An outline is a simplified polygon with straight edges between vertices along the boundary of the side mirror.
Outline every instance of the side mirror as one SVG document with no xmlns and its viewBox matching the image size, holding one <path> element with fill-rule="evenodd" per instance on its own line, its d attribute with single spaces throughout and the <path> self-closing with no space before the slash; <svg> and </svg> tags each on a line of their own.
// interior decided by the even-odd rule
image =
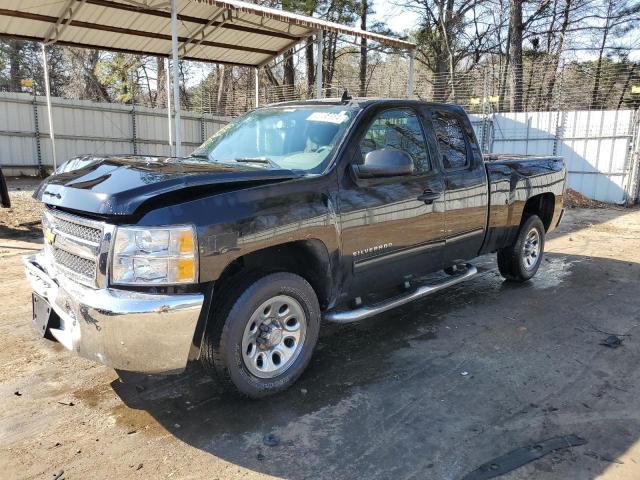
<svg viewBox="0 0 640 480">
<path fill-rule="evenodd" d="M 407 176 L 413 173 L 414 167 L 412 159 L 406 152 L 392 148 L 385 148 L 368 152 L 364 159 L 364 163 L 360 165 L 352 165 L 352 170 L 357 178 L 371 178 L 401 176 Z"/>
</svg>

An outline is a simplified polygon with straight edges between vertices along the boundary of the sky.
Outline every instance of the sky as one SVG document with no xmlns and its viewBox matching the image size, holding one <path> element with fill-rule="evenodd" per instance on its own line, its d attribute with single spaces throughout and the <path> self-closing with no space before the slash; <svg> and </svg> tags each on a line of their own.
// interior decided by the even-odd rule
<svg viewBox="0 0 640 480">
<path fill-rule="evenodd" d="M 401 34 L 406 30 L 414 29 L 418 23 L 418 16 L 415 12 L 407 10 L 395 5 L 388 0 L 374 0 L 373 3 L 374 14 L 372 20 L 386 23 L 390 29 Z"/>
</svg>

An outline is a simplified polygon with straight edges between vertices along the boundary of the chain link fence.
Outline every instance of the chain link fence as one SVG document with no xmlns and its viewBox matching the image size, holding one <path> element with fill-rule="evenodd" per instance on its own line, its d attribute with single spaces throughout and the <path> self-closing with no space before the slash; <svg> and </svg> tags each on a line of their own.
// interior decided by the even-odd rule
<svg viewBox="0 0 640 480">
<path fill-rule="evenodd" d="M 526 58 L 522 65 L 510 64 L 503 59 L 490 57 L 482 63 L 462 71 L 434 73 L 417 61 L 414 79 L 414 97 L 426 101 L 460 103 L 469 113 L 480 114 L 510 112 L 636 109 L 640 107 L 640 64 L 628 61 L 614 61 L 604 56 L 600 61 L 563 61 L 547 58 Z M 325 66 L 322 97 L 340 97 L 346 89 L 352 97 L 407 98 L 408 60 L 397 55 L 375 56 L 370 57 L 363 86 L 359 74 L 359 55 L 349 51 L 334 66 Z M 182 87 L 181 110 L 234 117 L 256 108 L 255 69 L 226 66 L 203 70 L 200 80 L 192 78 Z M 262 68 L 259 78 L 259 104 L 263 105 L 285 101 L 310 99 L 316 96 L 315 83 L 306 78 L 302 65 L 297 65 L 294 84 L 283 84 L 279 79 L 283 76 L 278 66 Z M 165 77 L 156 87 L 140 85 L 148 84 L 139 79 L 140 86 L 132 78 L 126 104 L 155 108 L 167 108 Z M 56 95 L 73 100 L 84 98 L 76 96 L 62 88 Z M 25 92 L 30 88 L 16 89 L 0 84 L 0 91 Z M 36 85 L 35 89 L 42 95 L 42 86 Z"/>
<path fill-rule="evenodd" d="M 465 72 L 435 73 L 417 68 L 414 80 L 414 96 L 420 100 L 461 104 L 469 113 L 482 114 L 514 112 L 636 109 L 640 107 L 640 65 L 626 62 L 613 62 L 605 58 L 602 62 L 578 62 L 530 61 L 518 68 L 506 65 L 488 65 L 478 66 Z M 342 67 L 323 88 L 323 97 L 340 97 L 345 90 L 353 97 L 407 98 L 408 70 L 405 60 L 377 63 L 369 70 L 363 89 L 355 66 Z M 222 95 L 205 83 L 192 89 L 192 97 L 197 98 L 187 108 L 227 116 L 235 116 L 255 108 L 255 84 L 251 75 L 247 75 Z M 258 102 L 262 105 L 293 100 L 315 99 L 315 86 L 301 76 L 294 85 L 274 85 L 261 76 Z"/>
<path fill-rule="evenodd" d="M 640 105 L 640 65 L 629 63 L 613 63 L 607 60 L 598 66 L 597 62 L 576 62 L 561 64 L 550 62 L 537 62 L 529 63 L 521 69 L 490 65 L 475 68 L 467 72 L 439 73 L 416 71 L 414 83 L 414 97 L 425 101 L 446 102 L 461 104 L 470 113 L 485 113 L 547 111 L 637 109 Z M 368 75 L 364 93 L 360 87 L 360 78 L 356 75 L 342 75 L 322 90 L 325 97 L 339 97 L 345 89 L 353 96 L 404 98 L 407 94 L 408 73 L 396 63 L 389 67 L 382 66 Z M 270 86 L 263 90 L 261 97 L 265 103 L 313 98 L 315 91 L 303 83 L 299 85 Z"/>
</svg>

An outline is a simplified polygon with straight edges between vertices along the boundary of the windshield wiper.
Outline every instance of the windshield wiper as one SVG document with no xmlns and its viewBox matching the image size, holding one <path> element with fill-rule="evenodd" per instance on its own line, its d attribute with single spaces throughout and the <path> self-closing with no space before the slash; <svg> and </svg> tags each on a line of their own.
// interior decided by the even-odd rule
<svg viewBox="0 0 640 480">
<path fill-rule="evenodd" d="M 204 159 L 209 160 L 209 156 L 205 154 L 196 153 L 192 153 L 191 155 L 190 153 L 190 158 L 200 158 Z"/>
<path fill-rule="evenodd" d="M 282 168 L 275 162 L 267 157 L 240 157 L 233 159 L 237 162 L 242 163 L 260 163 L 269 165 L 275 168 Z"/>
<path fill-rule="evenodd" d="M 233 159 L 237 162 L 252 163 L 260 163 L 271 164 L 270 160 L 266 157 L 240 157 Z"/>
</svg>

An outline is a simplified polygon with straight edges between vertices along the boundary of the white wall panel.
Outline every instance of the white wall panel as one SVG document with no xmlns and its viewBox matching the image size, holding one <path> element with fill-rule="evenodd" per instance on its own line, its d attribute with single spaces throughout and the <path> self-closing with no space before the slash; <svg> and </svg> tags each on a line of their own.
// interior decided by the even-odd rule
<svg viewBox="0 0 640 480">
<path fill-rule="evenodd" d="M 169 155 L 167 110 L 135 107 L 135 113 L 130 105 L 113 104 L 52 98 L 53 118 L 57 157 L 59 163 L 75 156 L 86 154 L 134 154 L 134 114 L 135 118 L 135 134 L 137 153 L 145 155 Z M 32 95 L 20 93 L 0 93 L 0 166 L 7 169 L 7 175 L 35 174 L 38 164 L 36 124 Z M 183 112 L 182 121 L 184 136 L 183 154 L 187 154 L 201 143 L 203 126 L 206 139 L 229 122 L 229 118 Z M 46 104 L 44 97 L 37 97 L 37 124 L 40 137 L 41 158 L 44 165 L 50 167 L 53 163 Z"/>
<path fill-rule="evenodd" d="M 629 110 L 605 111 L 527 112 L 493 114 L 489 116 L 490 131 L 489 152 L 494 153 L 533 155 L 551 155 L 555 154 L 564 157 L 568 172 L 568 185 L 589 198 L 612 203 L 623 203 L 636 195 L 629 181 L 631 172 L 640 167 L 631 160 L 635 158 L 630 152 L 634 135 L 638 135 L 638 126 L 634 121 L 634 112 Z M 472 120 L 477 136 L 481 136 L 482 116 L 474 115 Z"/>
</svg>

